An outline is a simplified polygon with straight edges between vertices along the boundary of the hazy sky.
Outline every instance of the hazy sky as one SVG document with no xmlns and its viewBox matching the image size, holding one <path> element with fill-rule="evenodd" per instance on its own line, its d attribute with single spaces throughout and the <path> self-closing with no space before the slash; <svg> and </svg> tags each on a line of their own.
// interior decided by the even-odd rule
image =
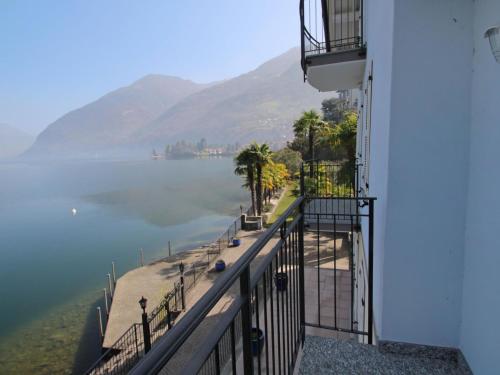
<svg viewBox="0 0 500 375">
<path fill-rule="evenodd" d="M 0 121 L 35 134 L 69 110 L 78 108 L 112 90 L 130 83 L 149 73 L 169 74 L 202 82 L 224 79 L 246 72 L 270 58 L 300 43 L 299 32 L 298 0 L 138 0 L 134 1 L 120 0 L 0 0 Z"/>
</svg>

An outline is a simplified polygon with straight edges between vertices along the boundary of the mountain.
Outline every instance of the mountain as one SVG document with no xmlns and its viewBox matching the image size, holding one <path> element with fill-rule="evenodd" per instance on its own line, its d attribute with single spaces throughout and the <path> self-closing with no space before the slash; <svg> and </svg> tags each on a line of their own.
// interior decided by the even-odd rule
<svg viewBox="0 0 500 375">
<path fill-rule="evenodd" d="M 136 131 L 149 123 L 182 99 L 209 86 L 182 79 L 176 77 L 157 75 L 148 75 L 126 87 L 120 88 L 79 109 L 73 110 L 48 126 L 37 138 L 35 143 L 25 155 L 30 156 L 78 156 L 116 148 L 128 142 Z"/>
<path fill-rule="evenodd" d="M 303 82 L 303 76 L 300 64 L 300 50 L 293 49 L 265 63 L 253 71 L 211 87 L 186 97 L 144 128 L 137 132 L 135 141 L 143 142 L 149 145 L 158 147 L 165 143 L 184 139 L 195 140 L 204 137 L 210 142 L 219 143 L 261 141 L 279 141 L 292 135 L 292 122 L 305 110 L 312 108 L 319 109 L 322 100 L 332 96 L 332 94 L 321 94 Z"/>
<path fill-rule="evenodd" d="M 244 144 L 253 140 L 282 143 L 292 135 L 292 122 L 304 111 L 313 108 L 319 109 L 322 100 L 333 95 L 318 92 L 304 82 L 300 64 L 300 52 L 298 48 L 294 48 L 247 73 L 234 78 L 208 85 L 201 85 L 177 78 L 157 75 L 145 77 L 129 86 L 115 91 L 80 109 L 70 112 L 49 126 L 40 135 L 33 146 L 28 152 L 27 156 L 46 155 L 70 157 L 128 151 L 144 155 L 149 153 L 153 147 L 162 149 L 165 144 L 181 140 L 196 141 L 203 137 L 210 143 L 224 144 L 237 142 Z"/>
<path fill-rule="evenodd" d="M 32 136 L 18 129 L 13 127 L 6 124 L 0 124 L 0 159 L 6 159 L 18 156 L 29 148 L 33 144 L 35 137 Z"/>
</svg>

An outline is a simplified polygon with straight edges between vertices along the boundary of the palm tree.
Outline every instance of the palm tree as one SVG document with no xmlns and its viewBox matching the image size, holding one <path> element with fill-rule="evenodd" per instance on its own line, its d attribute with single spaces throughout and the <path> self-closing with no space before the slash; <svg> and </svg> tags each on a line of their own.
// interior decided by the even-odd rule
<svg viewBox="0 0 500 375">
<path fill-rule="evenodd" d="M 333 149 L 342 150 L 345 152 L 347 160 L 342 166 L 341 170 L 339 172 L 339 177 L 343 183 L 349 183 L 353 189 L 355 186 L 356 151 L 357 116 L 356 112 L 348 112 L 344 115 L 344 119 L 328 132 L 326 131 L 325 140 Z"/>
<path fill-rule="evenodd" d="M 257 183 L 256 181 L 256 196 L 257 214 L 262 215 L 263 192 L 263 168 L 271 159 L 272 152 L 267 144 L 260 145 L 256 143 L 252 143 L 249 147 L 251 154 L 252 152 L 255 167 Z"/>
<path fill-rule="evenodd" d="M 315 110 L 311 110 L 303 113 L 303 115 L 293 124 L 294 132 L 296 137 L 304 138 L 308 138 L 308 152 L 307 159 L 311 160 L 315 160 L 315 152 L 316 136 L 328 127 L 328 123 L 323 120 L 320 115 Z"/>
<path fill-rule="evenodd" d="M 240 176 L 245 176 L 246 181 L 243 186 L 249 188 L 251 193 L 251 201 L 253 213 L 254 217 L 256 214 L 256 200 L 255 177 L 255 156 L 253 152 L 248 147 L 239 152 L 239 154 L 234 158 L 236 166 L 234 173 Z"/>
</svg>

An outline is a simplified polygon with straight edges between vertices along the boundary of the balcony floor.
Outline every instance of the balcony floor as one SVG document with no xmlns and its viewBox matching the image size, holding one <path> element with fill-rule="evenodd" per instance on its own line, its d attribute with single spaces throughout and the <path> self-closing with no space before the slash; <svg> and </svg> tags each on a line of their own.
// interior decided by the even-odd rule
<svg viewBox="0 0 500 375">
<path fill-rule="evenodd" d="M 419 356 L 402 355 L 380 352 L 377 347 L 361 344 L 353 340 L 348 341 L 316 336 L 306 336 L 302 357 L 298 374 L 313 374 L 317 375 L 324 374 L 385 374 L 396 375 L 427 374 L 431 375 L 450 374 L 465 375 L 471 373 L 467 370 L 459 366 L 455 357 L 448 360 L 431 358 Z"/>
</svg>

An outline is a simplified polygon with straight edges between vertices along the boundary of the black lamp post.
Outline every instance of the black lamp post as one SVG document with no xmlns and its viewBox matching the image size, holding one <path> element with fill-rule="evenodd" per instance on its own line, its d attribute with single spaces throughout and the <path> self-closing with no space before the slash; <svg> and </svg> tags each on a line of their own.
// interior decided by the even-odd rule
<svg viewBox="0 0 500 375">
<path fill-rule="evenodd" d="M 184 264 L 181 262 L 179 265 L 180 276 L 181 292 L 181 302 L 182 310 L 185 310 L 185 303 L 184 284 Z"/>
<path fill-rule="evenodd" d="M 143 311 L 142 314 L 142 324 L 143 328 L 144 344 L 145 353 L 148 353 L 151 348 L 151 344 L 150 329 L 148 321 L 148 319 L 146 311 L 147 304 L 147 300 L 143 295 L 139 301 L 140 306 Z"/>
</svg>

